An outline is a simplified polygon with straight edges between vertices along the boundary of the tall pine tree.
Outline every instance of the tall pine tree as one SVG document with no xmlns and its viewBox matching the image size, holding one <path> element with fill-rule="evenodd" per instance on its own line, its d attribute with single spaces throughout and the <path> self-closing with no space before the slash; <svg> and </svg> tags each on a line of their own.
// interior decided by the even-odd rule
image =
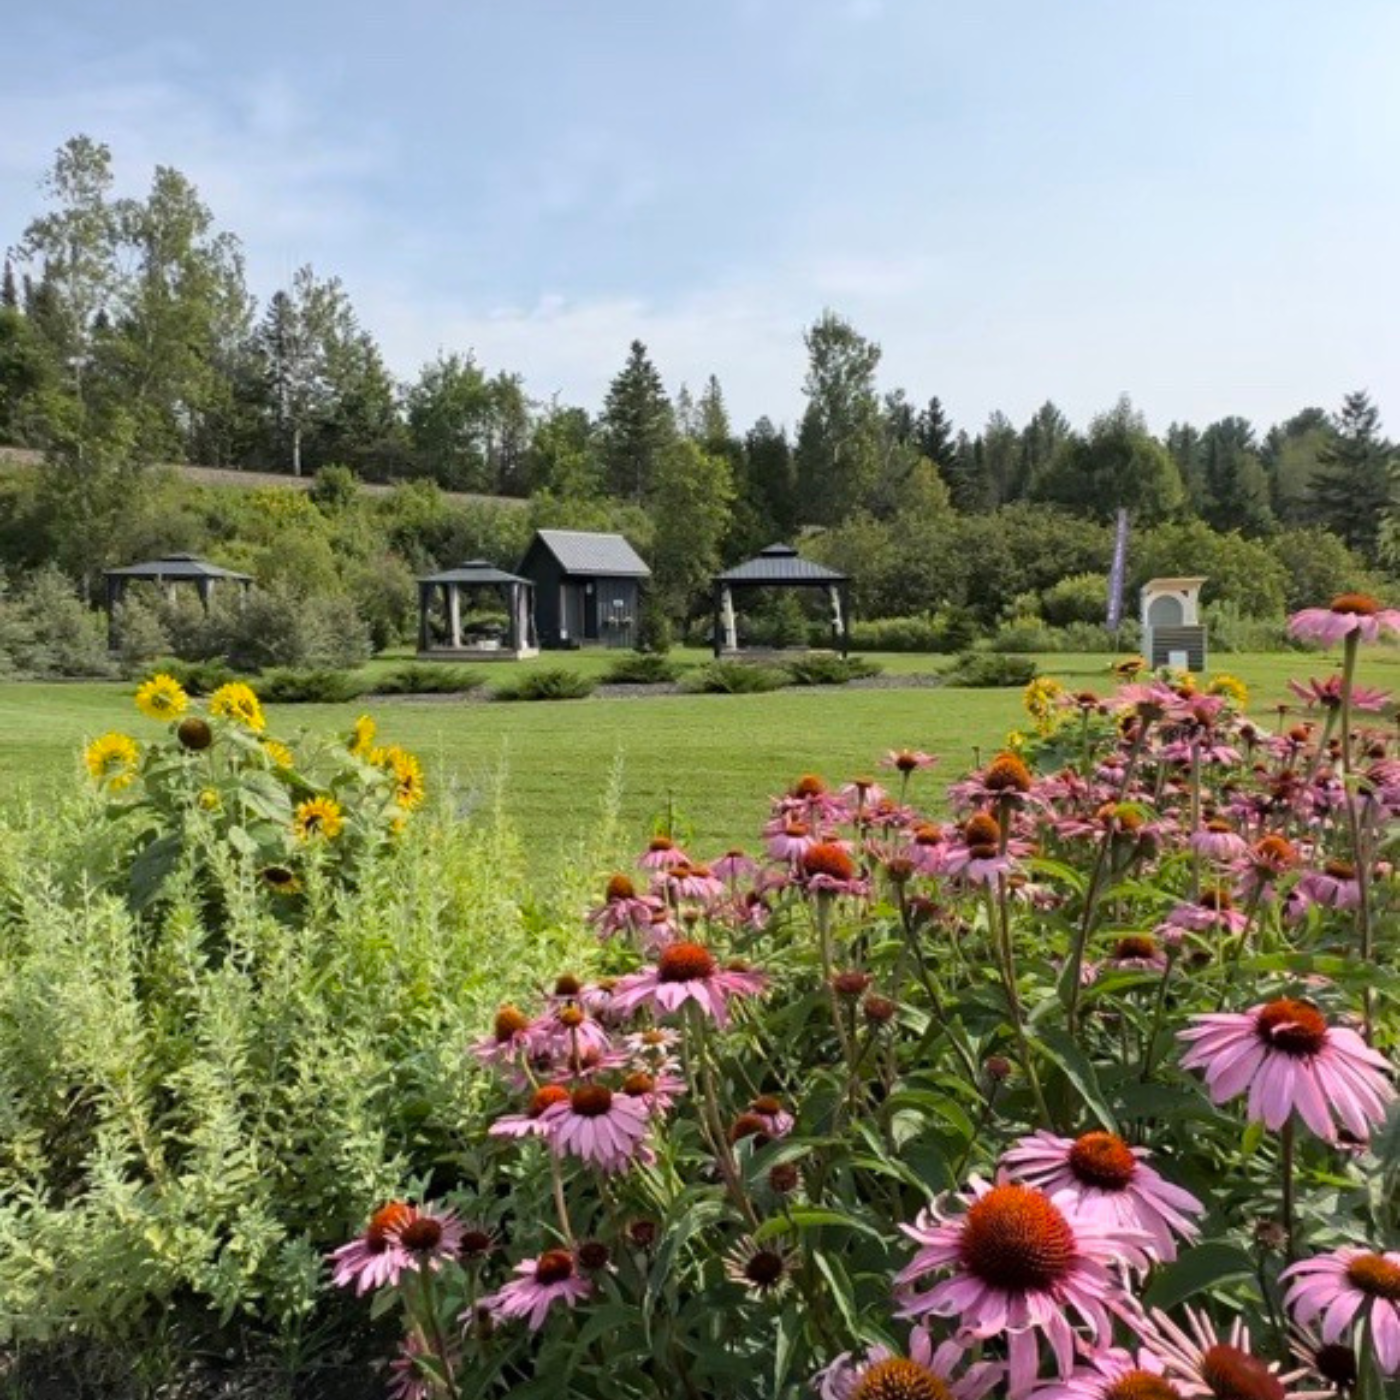
<svg viewBox="0 0 1400 1400">
<path fill-rule="evenodd" d="M 1317 521 L 1341 537 L 1349 545 L 1376 559 L 1381 521 L 1390 505 L 1396 453 L 1394 447 L 1381 436 L 1379 412 L 1364 390 L 1348 394 L 1334 421 L 1334 438 L 1319 454 L 1319 469 L 1311 484 L 1311 496 Z"/>
<path fill-rule="evenodd" d="M 632 342 L 626 364 L 610 384 L 601 419 L 601 452 L 608 492 L 616 498 L 641 504 L 650 500 L 658 480 L 661 458 L 677 437 L 675 416 L 660 375 L 648 355 L 646 346 L 640 340 Z"/>
</svg>

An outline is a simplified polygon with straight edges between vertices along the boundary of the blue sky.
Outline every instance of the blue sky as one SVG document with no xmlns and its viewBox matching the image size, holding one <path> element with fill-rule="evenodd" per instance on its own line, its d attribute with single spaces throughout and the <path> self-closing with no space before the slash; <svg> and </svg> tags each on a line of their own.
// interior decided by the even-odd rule
<svg viewBox="0 0 1400 1400">
<path fill-rule="evenodd" d="M 246 247 L 252 289 L 264 297 L 302 261 L 342 278 L 397 374 L 407 377 L 439 350 L 473 350 L 488 368 L 519 370 L 533 395 L 596 405 L 633 337 L 644 338 L 671 387 L 718 373 L 740 427 L 761 412 L 792 421 L 801 410 L 802 327 L 831 306 L 884 346 L 883 385 L 942 397 L 957 422 L 974 428 L 996 407 L 1020 423 L 1048 396 L 1080 423 L 1127 391 L 1156 427 L 1240 411 L 1263 425 L 1311 402 L 1333 407 L 1348 388 L 1367 386 L 1400 432 L 1400 83 L 1400 5 L 1393 0 L 408 0 L 383 3 L 54 0 L 6 16 L 7 82 L 0 94 L 0 245 L 11 244 L 39 205 L 37 183 L 61 140 L 83 130 L 112 146 L 122 188 L 140 190 L 158 161 L 181 168 Z"/>
</svg>

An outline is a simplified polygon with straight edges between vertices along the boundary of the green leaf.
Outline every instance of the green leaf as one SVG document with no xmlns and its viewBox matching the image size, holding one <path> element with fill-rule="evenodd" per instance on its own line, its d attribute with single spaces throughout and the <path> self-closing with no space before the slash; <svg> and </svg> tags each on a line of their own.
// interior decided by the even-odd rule
<svg viewBox="0 0 1400 1400">
<path fill-rule="evenodd" d="M 1253 1276 L 1254 1266 L 1250 1255 L 1239 1247 L 1224 1242 L 1212 1241 L 1188 1249 L 1173 1263 L 1160 1270 L 1147 1290 L 1143 1300 L 1148 1306 L 1169 1310 L 1199 1292 L 1239 1278 Z"/>
<path fill-rule="evenodd" d="M 1054 1027 L 1038 1031 L 1036 1043 L 1052 1061 L 1061 1069 L 1082 1098 L 1085 1104 L 1106 1130 L 1116 1133 L 1118 1129 L 1116 1119 L 1103 1096 L 1094 1067 L 1075 1041 L 1064 1031 Z"/>
</svg>

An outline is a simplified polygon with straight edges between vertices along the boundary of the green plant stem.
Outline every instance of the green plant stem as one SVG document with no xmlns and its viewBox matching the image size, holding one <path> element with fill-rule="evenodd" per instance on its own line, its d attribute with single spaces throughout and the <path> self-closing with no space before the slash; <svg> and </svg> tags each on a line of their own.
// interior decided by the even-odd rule
<svg viewBox="0 0 1400 1400">
<path fill-rule="evenodd" d="M 1101 839 L 1085 900 L 1085 907 L 1072 944 L 1066 975 L 1068 979 L 1066 1015 L 1068 1031 L 1072 1037 L 1077 1033 L 1082 967 L 1115 832 L 1110 824 Z M 1143 720 L 1135 737 L 1118 791 L 1120 801 L 1130 788 L 1145 747 L 1150 722 Z"/>
<path fill-rule="evenodd" d="M 1357 919 L 1359 936 L 1359 958 L 1367 966 L 1374 960 L 1374 946 L 1370 904 L 1370 884 L 1369 859 L 1363 838 L 1361 817 L 1353 780 L 1351 721 L 1352 694 L 1356 664 L 1359 651 L 1359 633 L 1353 630 L 1345 639 L 1340 711 L 1341 749 L 1345 801 L 1358 889 Z M 1362 989 L 1363 1013 L 1362 1037 L 1370 1044 L 1373 1038 L 1374 998 L 1369 979 Z"/>
<path fill-rule="evenodd" d="M 560 1160 L 554 1152 L 550 1150 L 549 1155 L 551 1167 L 552 1186 L 554 1202 L 561 1230 L 571 1249 L 574 1243 L 574 1237 L 568 1213 L 564 1192 Z"/>
<path fill-rule="evenodd" d="M 1149 1082 L 1155 1066 L 1155 1051 L 1164 1015 L 1170 979 L 1176 960 L 1176 950 L 1170 949 L 1167 954 L 1168 962 L 1159 982 L 1154 1002 L 1148 1036 L 1145 1043 L 1139 1080 L 1143 1083 Z"/>
<path fill-rule="evenodd" d="M 1001 880 L 996 891 L 987 885 L 987 908 L 994 944 L 997 950 L 1009 1013 L 1022 1067 L 1040 1118 L 1045 1128 L 1053 1130 L 1054 1124 L 1037 1074 L 1016 979 L 1016 967 L 1006 903 L 1005 882 Z"/>
<path fill-rule="evenodd" d="M 1280 1152 L 1283 1224 L 1286 1235 L 1285 1253 L 1290 1264 L 1297 1256 L 1295 1233 L 1294 1173 L 1295 1167 L 1295 1122 L 1291 1113 L 1282 1130 Z"/>
</svg>

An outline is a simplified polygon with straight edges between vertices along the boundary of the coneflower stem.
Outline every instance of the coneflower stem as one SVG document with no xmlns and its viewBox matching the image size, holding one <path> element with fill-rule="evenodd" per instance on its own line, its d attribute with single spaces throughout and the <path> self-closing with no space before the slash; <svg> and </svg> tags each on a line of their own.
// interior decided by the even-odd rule
<svg viewBox="0 0 1400 1400">
<path fill-rule="evenodd" d="M 1282 1211 L 1286 1240 L 1285 1249 L 1286 1257 L 1290 1263 L 1296 1259 L 1297 1253 L 1295 1233 L 1294 1186 L 1295 1147 L 1295 1128 L 1294 1119 L 1291 1113 L 1282 1129 L 1281 1142 Z"/>
<path fill-rule="evenodd" d="M 995 892 L 991 885 L 987 885 L 987 906 L 993 941 L 998 953 L 1009 1013 L 1022 1067 L 1039 1115 L 1045 1127 L 1052 1130 L 1055 1125 L 1038 1078 L 1017 985 L 1015 960 L 1010 931 L 1010 922 L 1006 905 L 1005 881 L 1001 880 Z"/>
<path fill-rule="evenodd" d="M 1352 778 L 1351 704 L 1355 670 L 1359 649 L 1359 632 L 1354 630 L 1345 637 L 1340 709 L 1341 753 L 1345 801 L 1358 889 L 1357 921 L 1360 938 L 1359 954 L 1362 964 L 1369 965 L 1373 958 L 1373 940 L 1370 915 L 1369 860 L 1363 845 L 1361 819 Z M 1373 1012 L 1372 988 L 1368 979 L 1362 990 L 1363 1010 L 1363 1037 L 1369 1045 L 1372 1040 Z"/>
<path fill-rule="evenodd" d="M 560 1159 L 552 1150 L 549 1154 L 551 1166 L 552 1186 L 554 1202 L 561 1230 L 571 1250 L 574 1245 L 574 1237 L 565 1200 Z"/>
<path fill-rule="evenodd" d="M 1176 960 L 1176 950 L 1168 948 L 1167 953 L 1167 965 L 1162 974 L 1157 990 L 1148 1035 L 1144 1049 L 1139 1082 L 1145 1083 L 1149 1081 L 1155 1066 L 1155 1050 L 1163 1018 L 1170 979 Z"/>
<path fill-rule="evenodd" d="M 1067 973 L 1067 1029 L 1071 1036 L 1076 1035 L 1078 1005 L 1080 996 L 1082 964 L 1115 831 L 1110 819 L 1102 836 L 1085 901 L 1084 911 L 1071 948 Z M 1150 722 L 1143 718 L 1134 737 L 1118 792 L 1118 800 L 1123 800 L 1129 791 L 1145 745 Z"/>
</svg>

